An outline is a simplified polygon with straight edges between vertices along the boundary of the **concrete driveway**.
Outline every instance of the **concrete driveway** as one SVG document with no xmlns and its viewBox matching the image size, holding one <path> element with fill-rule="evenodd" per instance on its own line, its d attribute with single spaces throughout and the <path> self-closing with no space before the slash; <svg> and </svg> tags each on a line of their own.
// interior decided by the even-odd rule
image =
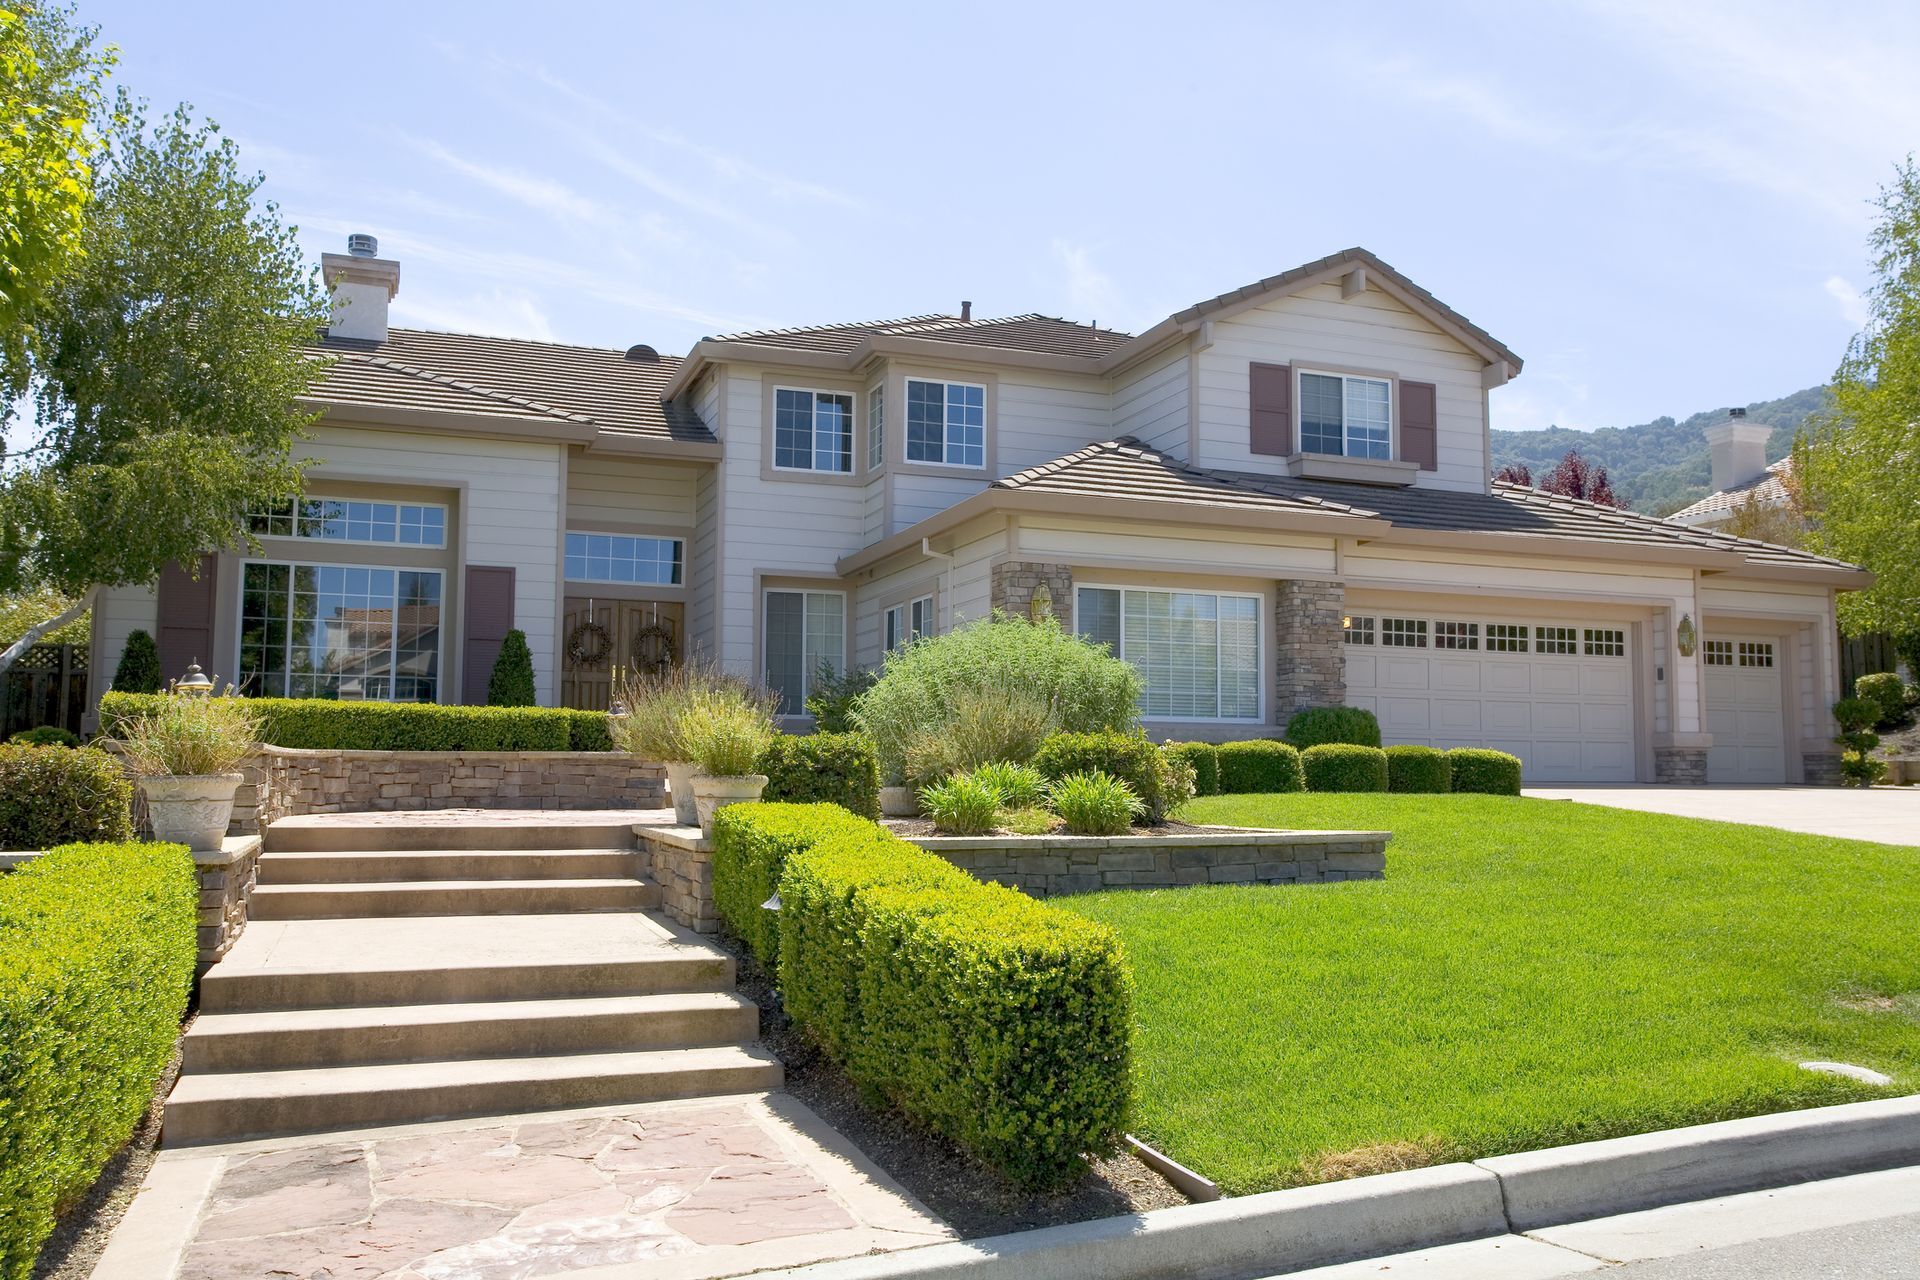
<svg viewBox="0 0 1920 1280">
<path fill-rule="evenodd" d="M 1618 786 L 1592 785 L 1527 787 L 1522 794 L 1534 798 L 1572 801 L 1671 815 L 1781 828 L 1792 831 L 1920 847 L 1920 786 L 1863 789 L 1814 787 L 1664 786 Z"/>
</svg>

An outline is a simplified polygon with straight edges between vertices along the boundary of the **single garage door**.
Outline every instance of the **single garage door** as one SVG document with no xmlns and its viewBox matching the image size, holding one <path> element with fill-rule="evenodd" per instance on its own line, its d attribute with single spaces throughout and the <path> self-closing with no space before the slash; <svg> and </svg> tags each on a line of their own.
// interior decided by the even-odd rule
<svg viewBox="0 0 1920 1280">
<path fill-rule="evenodd" d="M 1778 667 L 1778 646 L 1775 640 L 1730 637 L 1703 639 L 1702 650 L 1707 729 L 1714 740 L 1708 754 L 1708 782 L 1716 784 L 1782 785 L 1786 780 L 1785 721 L 1781 672 Z"/>
<path fill-rule="evenodd" d="M 1630 653 L 1626 627 L 1604 623 L 1491 621 L 1466 616 L 1355 614 L 1347 619 L 1346 678 L 1349 704 L 1375 711 L 1386 743 L 1489 747 L 1519 756 L 1528 782 L 1633 782 L 1637 776 Z"/>
</svg>

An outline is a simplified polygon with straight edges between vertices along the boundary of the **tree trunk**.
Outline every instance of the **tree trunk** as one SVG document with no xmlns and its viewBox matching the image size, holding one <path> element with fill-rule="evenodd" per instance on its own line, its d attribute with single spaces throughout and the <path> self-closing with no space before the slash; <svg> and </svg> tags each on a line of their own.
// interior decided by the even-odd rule
<svg viewBox="0 0 1920 1280">
<path fill-rule="evenodd" d="M 88 590 L 81 598 L 59 615 L 30 627 L 20 639 L 0 653 L 0 678 L 4 676 L 13 664 L 45 635 L 73 621 L 90 610 L 94 605 L 98 592 L 97 587 Z"/>
</svg>

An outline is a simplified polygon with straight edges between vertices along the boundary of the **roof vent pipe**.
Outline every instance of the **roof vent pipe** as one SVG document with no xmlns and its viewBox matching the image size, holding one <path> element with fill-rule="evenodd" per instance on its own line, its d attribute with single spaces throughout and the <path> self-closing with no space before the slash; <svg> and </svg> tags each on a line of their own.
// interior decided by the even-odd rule
<svg viewBox="0 0 1920 1280">
<path fill-rule="evenodd" d="M 972 304 L 970 300 L 964 300 L 961 304 L 961 309 L 960 318 L 963 323 L 970 323 L 971 319 L 971 310 Z"/>
<path fill-rule="evenodd" d="M 376 237 L 367 233 L 351 233 L 348 237 L 348 253 L 352 256 L 362 258 L 373 258 L 378 256 L 378 246 Z"/>
</svg>

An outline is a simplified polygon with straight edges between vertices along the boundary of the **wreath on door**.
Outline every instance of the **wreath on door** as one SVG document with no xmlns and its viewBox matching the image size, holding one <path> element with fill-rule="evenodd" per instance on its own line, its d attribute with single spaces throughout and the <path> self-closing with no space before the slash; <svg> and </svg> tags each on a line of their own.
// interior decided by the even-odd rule
<svg viewBox="0 0 1920 1280">
<path fill-rule="evenodd" d="M 608 631 L 598 623 L 587 621 L 576 625 L 568 635 L 565 651 L 569 666 L 578 669 L 594 669 L 605 663 L 611 654 L 613 643 Z"/>
<path fill-rule="evenodd" d="M 664 673 L 677 662 L 677 650 L 673 631 L 669 626 L 656 622 L 640 628 L 633 633 L 630 646 L 632 660 L 636 670 L 644 674 L 657 675 Z"/>
</svg>

